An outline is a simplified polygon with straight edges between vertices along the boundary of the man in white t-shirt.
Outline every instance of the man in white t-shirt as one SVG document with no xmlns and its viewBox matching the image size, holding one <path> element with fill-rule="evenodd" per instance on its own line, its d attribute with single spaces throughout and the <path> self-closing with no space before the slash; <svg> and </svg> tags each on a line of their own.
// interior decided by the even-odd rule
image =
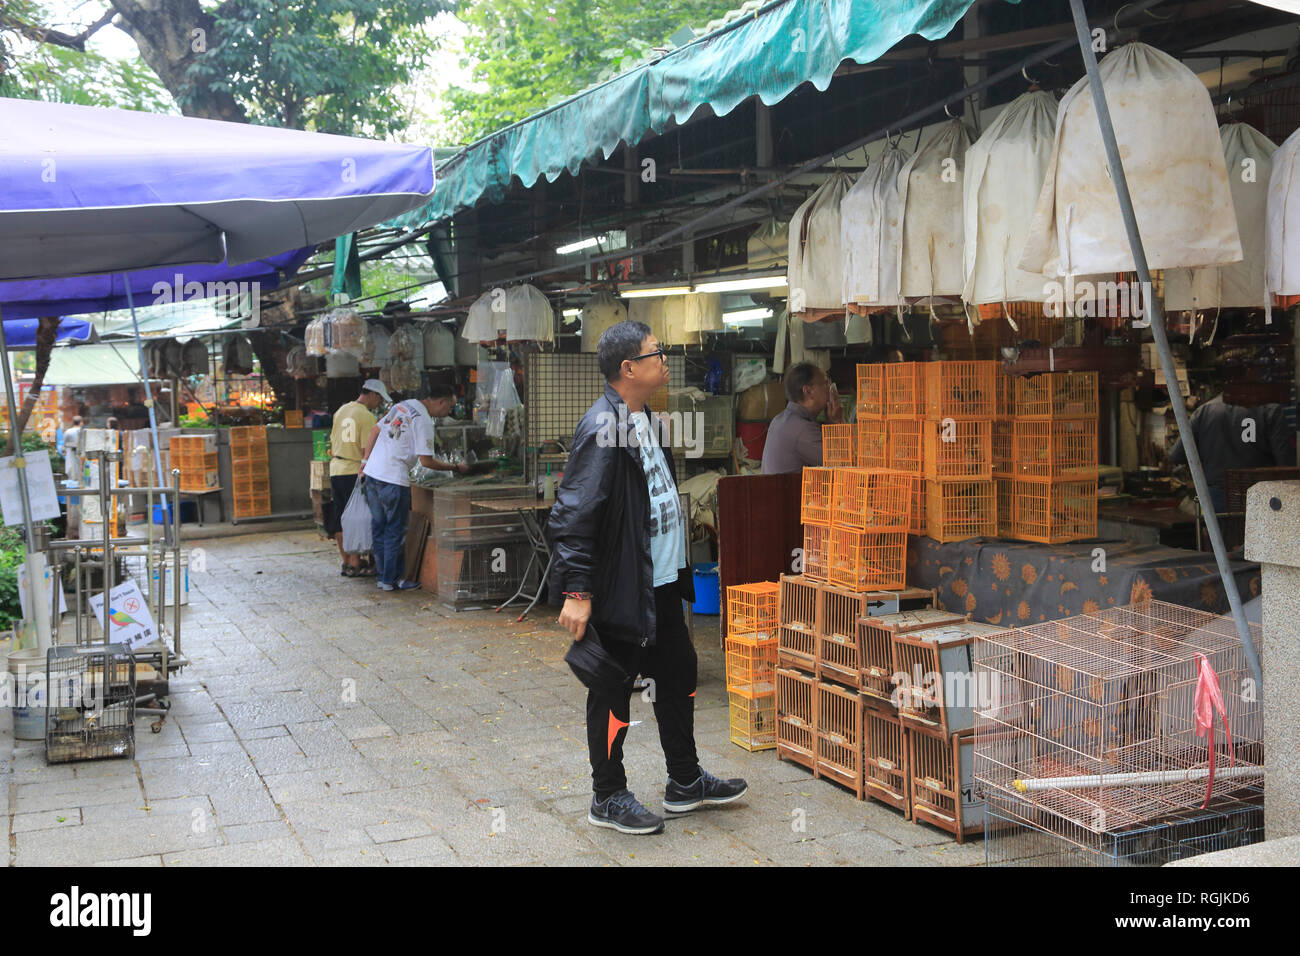
<svg viewBox="0 0 1300 956">
<path fill-rule="evenodd" d="M 409 471 L 417 462 L 428 469 L 465 472 L 467 466 L 449 464 L 435 458 L 434 419 L 448 415 L 455 399 L 452 388 L 436 385 L 423 396 L 397 402 L 372 429 L 366 445 L 360 472 L 365 477 L 364 488 L 372 519 L 372 536 L 378 588 L 385 591 L 416 589 L 419 583 L 403 580 L 405 538 L 411 503 Z"/>
</svg>

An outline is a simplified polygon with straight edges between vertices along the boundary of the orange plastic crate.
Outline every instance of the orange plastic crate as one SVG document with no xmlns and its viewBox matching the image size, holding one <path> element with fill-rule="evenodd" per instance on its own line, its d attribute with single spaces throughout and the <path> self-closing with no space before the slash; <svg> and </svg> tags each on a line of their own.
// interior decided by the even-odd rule
<svg viewBox="0 0 1300 956">
<path fill-rule="evenodd" d="M 906 530 L 909 524 L 912 486 L 909 476 L 897 474 L 889 471 L 856 468 L 835 470 L 833 488 L 832 526 L 864 531 L 885 531 Z"/>
<path fill-rule="evenodd" d="M 270 501 L 269 496 L 240 496 L 236 495 L 233 499 L 234 518 L 259 517 L 270 516 Z"/>
<path fill-rule="evenodd" d="M 868 707 L 864 709 L 864 799 L 877 800 L 903 811 L 906 819 L 911 818 L 910 795 L 910 780 L 908 770 L 908 732 L 896 716 Z"/>
<path fill-rule="evenodd" d="M 727 586 L 727 635 L 755 637 L 760 640 L 771 640 L 778 622 L 778 616 L 780 585 L 774 581 Z"/>
<path fill-rule="evenodd" d="M 820 776 L 833 780 L 852 790 L 858 798 L 862 799 L 862 699 L 856 692 L 827 683 L 817 683 L 817 771 Z"/>
<path fill-rule="evenodd" d="M 246 460 L 232 460 L 231 467 L 232 480 L 237 484 L 241 482 L 259 478 L 264 479 L 269 477 L 269 470 L 265 462 Z"/>
<path fill-rule="evenodd" d="M 1016 419 L 1096 418 L 1098 414 L 1098 372 L 1050 372 L 1034 376 L 1015 378 L 1015 415 Z"/>
<path fill-rule="evenodd" d="M 885 413 L 885 366 L 878 364 L 859 364 L 856 368 L 856 403 L 857 417 L 859 421 L 869 418 L 876 419 L 883 418 Z"/>
<path fill-rule="evenodd" d="M 925 363 L 909 362 L 885 365 L 886 393 L 886 416 L 890 419 L 918 419 L 924 417 L 926 410 Z"/>
<path fill-rule="evenodd" d="M 830 527 L 806 524 L 803 529 L 803 574 L 808 578 L 823 582 L 828 581 L 829 567 Z"/>
<path fill-rule="evenodd" d="M 992 477 L 992 420 L 957 419 L 950 418 L 941 420 L 927 420 L 924 424 L 924 469 L 928 479 L 987 479 Z"/>
<path fill-rule="evenodd" d="M 856 465 L 856 426 L 850 424 L 822 426 L 823 444 L 823 466 L 828 467 L 852 467 Z"/>
<path fill-rule="evenodd" d="M 997 536 L 1004 538 L 1016 538 L 1016 532 L 1014 504 L 1014 479 L 1007 477 L 994 477 L 996 493 L 997 523 Z"/>
<path fill-rule="evenodd" d="M 725 658 L 727 685 L 729 690 L 753 696 L 774 692 L 774 675 L 777 658 L 777 639 L 757 640 L 751 637 L 728 636 L 725 640 Z"/>
<path fill-rule="evenodd" d="M 231 462 L 250 462 L 265 467 L 268 456 L 266 441 L 264 441 L 240 445 L 231 444 Z"/>
<path fill-rule="evenodd" d="M 996 420 L 992 423 L 991 434 L 991 451 L 992 455 L 991 468 L 993 477 L 1004 476 L 1011 477 L 1014 473 L 1014 422 L 1010 420 Z"/>
<path fill-rule="evenodd" d="M 1018 420 L 1013 423 L 1014 447 L 1014 476 L 1018 478 L 1052 479 L 1063 478 L 1079 479 L 1094 478 L 1098 475 L 1098 419 L 1087 419 Z"/>
<path fill-rule="evenodd" d="M 1097 536 L 1097 480 L 1032 481 L 1016 479 L 1013 487 L 1015 522 L 1015 536 L 1022 540 L 1048 544 L 1058 544 Z"/>
<path fill-rule="evenodd" d="M 996 408 L 996 372 L 999 364 L 994 361 L 945 361 L 926 363 L 926 417 L 934 419 L 949 417 L 962 418 L 993 419 Z"/>
<path fill-rule="evenodd" d="M 816 679 L 794 670 L 778 668 L 776 672 L 777 750 L 779 758 L 791 760 L 815 770 L 816 760 Z"/>
<path fill-rule="evenodd" d="M 927 536 L 941 542 L 957 541 L 979 536 L 997 536 L 996 505 L 996 490 L 992 479 L 980 481 L 931 481 L 928 485 Z"/>
<path fill-rule="evenodd" d="M 729 695 L 730 741 L 750 752 L 773 749 L 777 746 L 776 701 L 774 692 L 753 697 L 731 691 Z"/>
<path fill-rule="evenodd" d="M 863 532 L 833 527 L 831 533 L 831 565 L 829 579 L 832 584 L 859 591 L 872 590 L 900 590 L 906 587 L 906 532 Z"/>
<path fill-rule="evenodd" d="M 887 423 L 884 419 L 868 419 L 860 421 L 854 426 L 856 445 L 855 462 L 858 467 L 883 469 L 888 467 Z"/>
<path fill-rule="evenodd" d="M 780 579 L 779 616 L 779 624 L 812 633 L 818 628 L 819 592 L 822 586 L 820 582 L 807 576 L 782 575 Z"/>
<path fill-rule="evenodd" d="M 229 428 L 231 444 L 246 444 L 257 441 L 266 441 L 267 434 L 265 426 L 241 426 Z"/>
<path fill-rule="evenodd" d="M 919 419 L 895 419 L 889 421 L 887 437 L 887 467 L 892 471 L 920 476 L 924 471 L 924 452 L 923 435 L 926 423 Z"/>
<path fill-rule="evenodd" d="M 802 472 L 801 519 L 802 524 L 816 524 L 829 526 L 831 519 L 832 485 L 834 469 L 827 467 L 805 467 Z"/>
</svg>

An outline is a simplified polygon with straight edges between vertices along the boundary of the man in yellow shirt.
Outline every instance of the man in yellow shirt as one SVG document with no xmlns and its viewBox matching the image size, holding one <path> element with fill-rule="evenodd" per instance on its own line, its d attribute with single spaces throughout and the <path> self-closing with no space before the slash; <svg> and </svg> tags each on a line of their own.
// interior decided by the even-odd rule
<svg viewBox="0 0 1300 956">
<path fill-rule="evenodd" d="M 332 504 L 326 531 L 336 539 L 342 561 L 341 574 L 347 578 L 374 574 L 372 568 L 362 569 L 360 555 L 346 553 L 343 548 L 341 518 L 356 484 L 358 472 L 364 459 L 363 448 L 377 420 L 375 413 L 382 403 L 391 405 L 391 399 L 384 384 L 376 379 L 365 380 L 360 396 L 354 401 L 344 404 L 334 414 L 330 445 L 331 449 L 330 476 L 332 492 Z"/>
</svg>

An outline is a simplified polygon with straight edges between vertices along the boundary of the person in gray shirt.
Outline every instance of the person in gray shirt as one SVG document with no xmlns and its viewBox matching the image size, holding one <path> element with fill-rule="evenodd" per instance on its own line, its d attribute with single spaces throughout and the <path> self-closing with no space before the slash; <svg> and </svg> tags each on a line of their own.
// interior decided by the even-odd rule
<svg viewBox="0 0 1300 956">
<path fill-rule="evenodd" d="M 762 473 L 769 474 L 796 472 L 807 466 L 821 466 L 823 462 L 822 433 L 817 418 L 825 410 L 829 424 L 842 424 L 844 419 L 843 407 L 836 390 L 824 371 L 811 363 L 804 362 L 792 366 L 785 375 L 784 386 L 788 401 L 786 408 L 773 419 L 769 426 L 762 459 Z"/>
<path fill-rule="evenodd" d="M 1249 408 L 1226 404 L 1221 394 L 1197 407 L 1190 421 L 1215 510 L 1222 513 L 1226 508 L 1226 471 L 1233 469 L 1294 465 L 1295 453 L 1292 447 L 1292 430 L 1288 427 L 1283 406 L 1272 404 Z M 1170 452 L 1170 464 L 1186 464 L 1187 456 L 1180 437 Z"/>
</svg>

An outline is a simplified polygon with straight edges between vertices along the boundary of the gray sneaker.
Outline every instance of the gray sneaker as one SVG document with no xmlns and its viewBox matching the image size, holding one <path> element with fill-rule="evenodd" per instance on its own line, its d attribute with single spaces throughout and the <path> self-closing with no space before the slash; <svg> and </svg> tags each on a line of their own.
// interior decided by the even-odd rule
<svg viewBox="0 0 1300 956">
<path fill-rule="evenodd" d="M 629 790 L 625 789 L 612 795 L 603 801 L 599 801 L 593 796 L 588 818 L 588 822 L 596 826 L 613 829 L 621 833 L 637 835 L 657 834 L 664 829 L 664 819 L 646 809 Z"/>
<path fill-rule="evenodd" d="M 699 767 L 699 777 L 690 784 L 682 784 L 670 778 L 666 786 L 663 806 L 669 813 L 683 813 L 691 811 L 703 805 L 722 805 L 741 798 L 747 793 L 747 783 L 739 778 L 724 780 L 718 778 Z"/>
</svg>

